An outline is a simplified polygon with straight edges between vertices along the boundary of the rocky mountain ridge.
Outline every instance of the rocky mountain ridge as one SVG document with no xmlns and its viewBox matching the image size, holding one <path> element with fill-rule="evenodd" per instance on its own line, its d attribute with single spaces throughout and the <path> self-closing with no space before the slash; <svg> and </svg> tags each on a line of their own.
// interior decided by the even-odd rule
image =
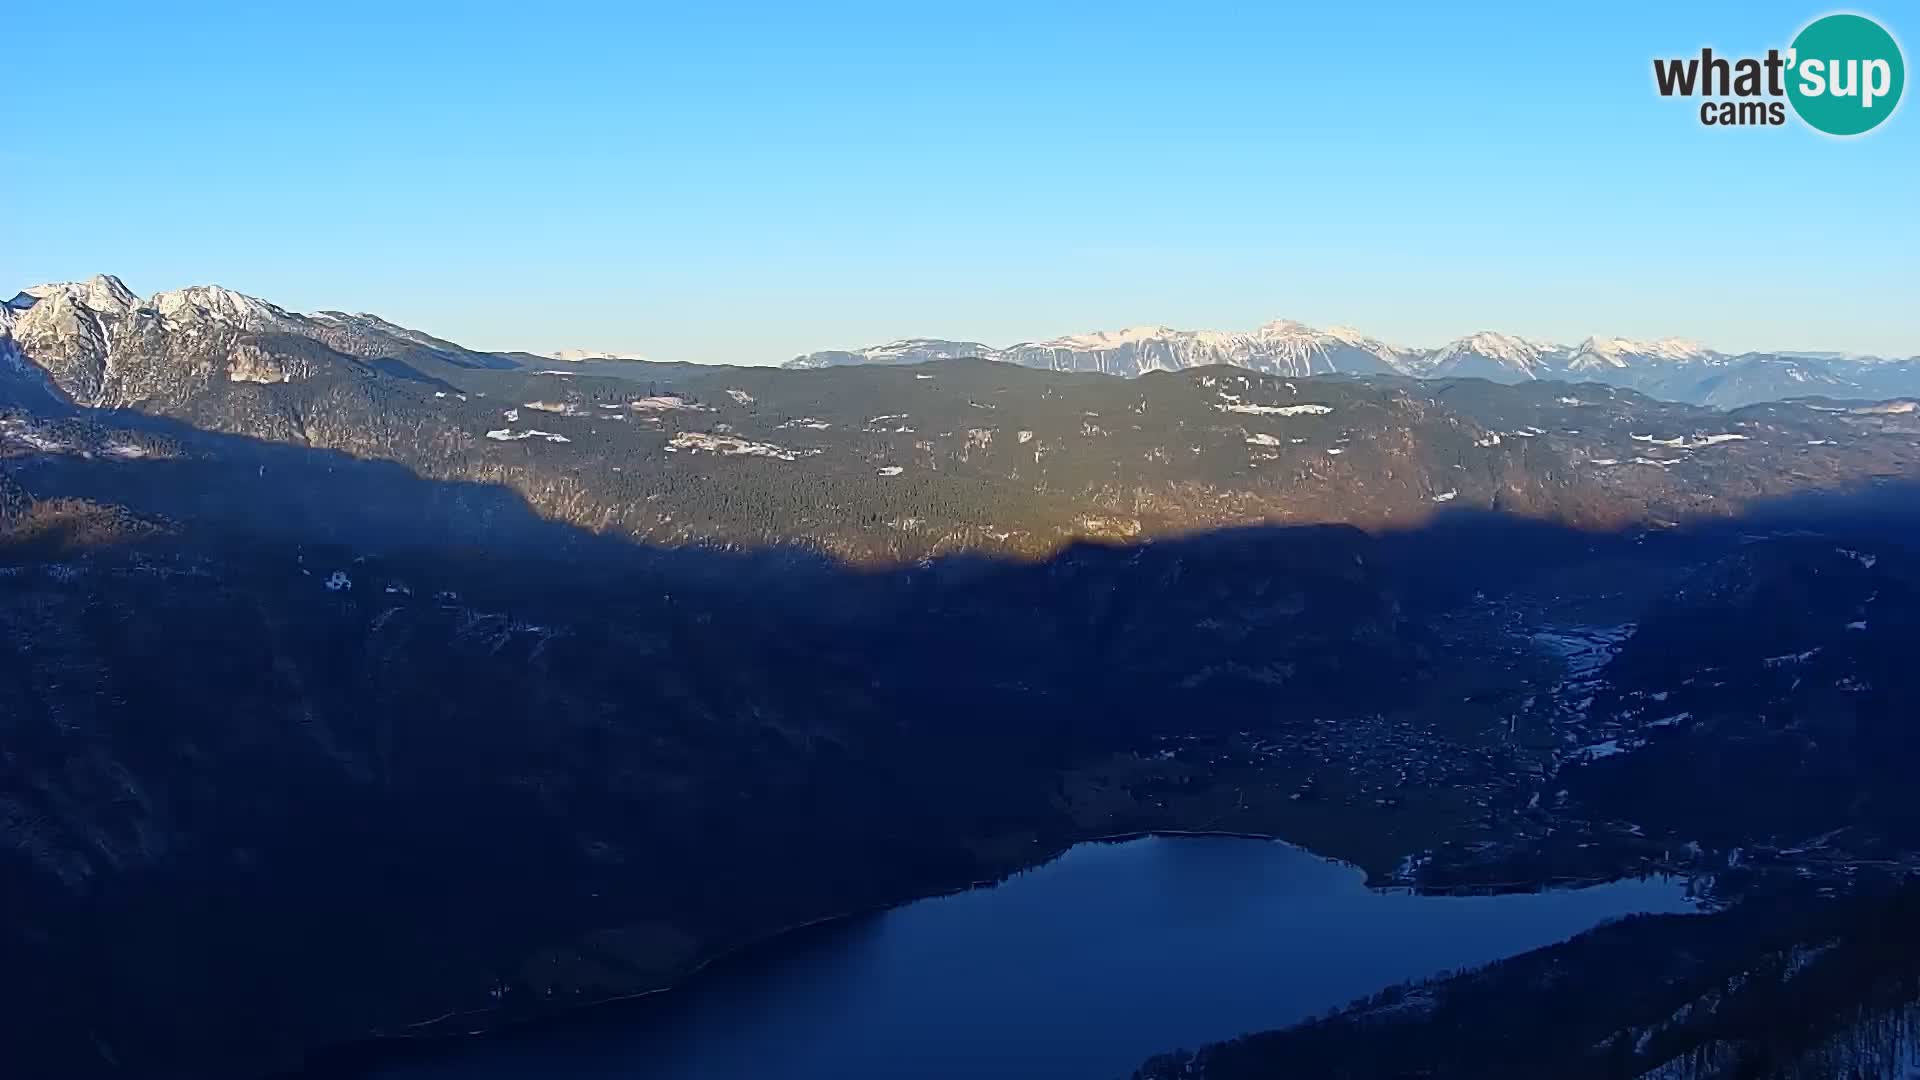
<svg viewBox="0 0 1920 1080">
<path fill-rule="evenodd" d="M 1224 364 L 1287 377 L 1395 374 L 1418 378 L 1474 377 L 1509 383 L 1544 380 L 1604 382 L 1667 400 L 1725 408 L 1812 395 L 1871 400 L 1920 394 L 1920 356 L 1880 358 L 1797 351 L 1726 353 L 1686 339 L 1636 340 L 1598 335 L 1573 344 L 1536 341 L 1486 329 L 1434 348 L 1388 343 L 1351 327 L 1318 328 L 1281 318 L 1248 332 L 1138 326 L 997 347 L 978 341 L 916 337 L 863 348 L 807 353 L 786 362 L 788 369 L 911 364 L 944 359 L 981 358 L 1058 372 L 1095 372 L 1124 377 Z M 347 355 L 368 358 L 420 350 L 470 366 L 530 369 L 553 362 L 587 371 L 638 359 L 576 348 L 542 354 L 481 352 L 369 315 L 329 311 L 301 314 L 218 285 L 192 286 L 141 299 L 112 275 L 98 275 L 86 281 L 29 286 L 0 307 L 0 358 L 16 363 L 23 352 L 47 353 L 49 343 L 64 341 L 54 362 L 72 374 L 76 400 L 114 405 L 130 393 L 105 371 L 112 339 L 137 340 L 157 323 L 164 331 L 283 333 L 308 338 Z"/>
</svg>

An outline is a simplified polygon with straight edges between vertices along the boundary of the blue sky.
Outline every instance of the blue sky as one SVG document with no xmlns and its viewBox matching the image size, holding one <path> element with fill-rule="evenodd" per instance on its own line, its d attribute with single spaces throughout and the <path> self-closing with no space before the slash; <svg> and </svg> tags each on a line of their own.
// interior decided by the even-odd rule
<svg viewBox="0 0 1920 1080">
<path fill-rule="evenodd" d="M 1594 334 L 1695 336 L 1721 348 L 1821 348 L 1920 354 L 1920 121 L 1910 104 L 1867 138 L 1832 140 L 1802 128 L 1703 129 L 1691 104 L 1653 93 L 1650 59 L 1699 52 L 1764 53 L 1828 7 L 1761 2 L 1462 5 L 1424 3 L 1226 4 L 528 5 L 89 5 L 7 25 L 8 134 L 0 143 L 0 288 L 113 271 L 141 293 L 213 281 L 298 309 L 368 310 L 481 348 L 618 348 L 662 359 L 759 363 L 914 334 L 1010 342 L 1135 323 L 1247 329 L 1275 317 L 1355 325 L 1393 341 L 1431 345 L 1484 327 L 1567 341 Z M 1920 39 L 1920 4 L 1865 6 L 1907 44 Z"/>
</svg>

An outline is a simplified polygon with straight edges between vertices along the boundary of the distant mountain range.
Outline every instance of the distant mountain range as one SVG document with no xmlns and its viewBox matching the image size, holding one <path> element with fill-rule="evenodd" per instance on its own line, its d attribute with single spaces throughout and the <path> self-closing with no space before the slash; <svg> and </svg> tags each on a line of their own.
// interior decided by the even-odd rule
<svg viewBox="0 0 1920 1080">
<path fill-rule="evenodd" d="M 788 368 L 805 369 L 858 364 L 906 364 L 957 357 L 978 357 L 1056 371 L 1097 372 L 1124 377 L 1225 363 L 1281 376 L 1398 374 L 1421 378 L 1476 377 L 1510 383 L 1539 380 L 1604 383 L 1638 390 L 1663 399 L 1724 408 L 1809 395 L 1879 399 L 1920 393 L 1920 357 L 1888 359 L 1823 352 L 1722 353 L 1693 341 L 1673 338 L 1649 341 L 1594 336 L 1574 345 L 1548 343 L 1491 331 L 1474 333 L 1434 349 L 1393 345 L 1349 327 L 1318 328 L 1280 319 L 1250 332 L 1176 329 L 1153 325 L 1094 332 L 999 348 L 972 341 L 912 338 L 860 349 L 814 352 L 787 361 Z"/>
<path fill-rule="evenodd" d="M 1507 383 L 1547 380 L 1600 383 L 1633 389 L 1664 400 L 1722 408 L 1808 396 L 1871 400 L 1920 395 L 1920 357 L 1884 358 L 1811 351 L 1724 353 L 1685 339 L 1637 340 L 1596 336 L 1569 346 L 1490 331 L 1475 333 L 1434 349 L 1392 344 L 1347 326 L 1320 328 L 1278 319 L 1249 332 L 1141 326 L 996 347 L 979 341 L 913 338 L 858 349 L 812 352 L 785 362 L 788 369 L 914 364 L 943 359 L 980 358 L 1043 370 L 1100 373 L 1124 377 L 1222 364 L 1293 378 L 1325 374 L 1409 376 L 1419 378 L 1477 377 Z M 571 347 L 541 354 L 476 350 L 366 314 L 327 311 L 303 314 L 218 286 L 196 286 L 138 298 L 116 276 L 98 275 L 87 281 L 31 286 L 0 305 L 0 362 L 60 340 L 50 372 L 83 404 L 111 404 L 118 395 L 145 393 L 105 362 L 108 324 L 125 322 L 138 334 L 195 323 L 254 333 L 285 333 L 314 340 L 342 353 L 370 359 L 426 349 L 465 365 L 510 370 L 556 361 L 583 372 L 641 357 Z"/>
<path fill-rule="evenodd" d="M 645 358 L 629 354 L 608 351 L 577 348 L 565 348 L 545 354 L 548 358 L 573 363 L 603 360 L 639 360 Z"/>
</svg>

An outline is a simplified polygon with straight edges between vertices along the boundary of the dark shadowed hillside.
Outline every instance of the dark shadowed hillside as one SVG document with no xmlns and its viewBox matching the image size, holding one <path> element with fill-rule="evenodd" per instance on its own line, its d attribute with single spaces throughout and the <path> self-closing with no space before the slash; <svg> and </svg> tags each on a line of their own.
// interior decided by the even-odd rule
<svg viewBox="0 0 1920 1080">
<path fill-rule="evenodd" d="M 216 289 L 138 299 L 102 279 L 11 308 L 0 442 L 0 881 L 15 910 L 0 926 L 6 1042 L 32 1075 L 242 1075 L 295 1066 L 328 1046 L 480 1029 L 674 984 L 703 962 L 793 925 L 998 878 L 1087 838 L 1157 829 L 1277 835 L 1362 865 L 1374 881 L 1427 889 L 1519 889 L 1638 873 L 1687 873 L 1719 904 L 1851 892 L 1861 869 L 1904 874 L 1914 850 L 1904 649 L 1914 620 L 1910 487 L 1920 428 L 1909 406 L 1797 401 L 1719 412 L 1594 383 L 1284 376 L 1211 366 L 1124 380 L 964 358 L 815 370 L 753 370 L 484 355 L 365 316 L 302 316 Z M 1711 916 L 1729 966 L 1778 945 Z M 1621 932 L 1626 956 L 1667 948 L 1658 928 Z"/>
</svg>

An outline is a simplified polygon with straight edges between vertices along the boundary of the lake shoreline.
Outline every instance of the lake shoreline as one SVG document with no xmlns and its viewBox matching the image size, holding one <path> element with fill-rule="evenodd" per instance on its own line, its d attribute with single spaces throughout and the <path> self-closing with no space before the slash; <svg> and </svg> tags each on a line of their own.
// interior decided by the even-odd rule
<svg viewBox="0 0 1920 1080">
<path fill-rule="evenodd" d="M 1147 839 L 1232 839 L 1280 844 L 1326 862 L 1346 867 L 1363 875 L 1362 887 L 1370 892 L 1403 893 L 1426 896 L 1482 896 L 1578 889 L 1624 878 L 1569 879 L 1425 890 L 1410 885 L 1378 884 L 1379 878 L 1355 862 L 1324 854 L 1272 833 L 1241 830 L 1142 829 L 1074 838 L 993 876 L 796 922 L 747 938 L 702 958 L 659 987 L 564 1004 L 517 1015 L 489 1009 L 452 1012 L 394 1029 L 308 1051 L 299 1070 L 274 1075 L 344 1079 L 361 1076 L 382 1064 L 433 1055 L 466 1041 L 563 1026 L 604 1010 L 612 1010 L 688 988 L 697 978 L 716 966 L 813 930 L 899 909 L 918 903 L 997 888 L 1014 878 L 1049 866 L 1080 845 L 1121 845 Z"/>
<path fill-rule="evenodd" d="M 880 914 L 920 902 L 997 887 L 1013 877 L 1049 865 L 1080 844 L 1120 844 L 1153 837 L 1241 839 L 1281 843 L 1332 861 L 1359 868 L 1348 861 L 1326 856 L 1269 833 L 1226 830 L 1148 829 L 1075 838 L 996 876 L 795 922 L 744 940 L 701 958 L 660 987 L 575 1002 L 522 1015 L 507 1015 L 497 1010 L 456 1011 L 354 1039 L 308 1050 L 298 1069 L 268 1075 L 272 1077 L 355 1078 L 382 1061 L 417 1056 L 459 1042 L 566 1023 L 599 1010 L 618 1007 L 685 989 L 687 984 L 714 966 L 806 931 L 862 917 Z M 458 1029 L 476 1021 L 482 1025 L 465 1031 Z M 1370 873 L 1367 887 L 1374 888 Z"/>
</svg>

